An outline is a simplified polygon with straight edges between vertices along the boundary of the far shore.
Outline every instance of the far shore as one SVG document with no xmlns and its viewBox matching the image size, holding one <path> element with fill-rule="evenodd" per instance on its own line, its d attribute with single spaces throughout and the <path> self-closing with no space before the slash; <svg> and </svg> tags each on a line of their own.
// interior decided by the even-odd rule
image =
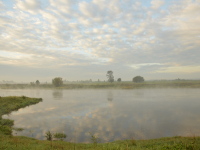
<svg viewBox="0 0 200 150">
<path fill-rule="evenodd" d="M 49 83 L 37 85 L 35 84 L 0 84 L 0 89 L 27 89 L 25 88 L 32 89 L 38 88 L 40 89 L 44 88 L 45 89 L 129 89 L 148 88 L 200 88 L 200 80 L 159 80 L 155 81 L 147 81 L 139 83 L 135 83 L 130 81 L 115 82 L 111 83 L 106 81 L 107 82 L 69 82 L 65 83 L 58 87 L 55 87 L 53 84 Z"/>
</svg>

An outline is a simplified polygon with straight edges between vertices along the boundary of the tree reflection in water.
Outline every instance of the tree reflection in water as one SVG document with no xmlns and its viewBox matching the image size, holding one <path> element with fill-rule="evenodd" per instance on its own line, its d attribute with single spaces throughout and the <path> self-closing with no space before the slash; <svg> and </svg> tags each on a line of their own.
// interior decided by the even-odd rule
<svg viewBox="0 0 200 150">
<path fill-rule="evenodd" d="M 52 92 L 53 98 L 56 100 L 62 100 L 63 96 L 63 91 L 61 90 L 56 90 Z"/>
<path fill-rule="evenodd" d="M 107 100 L 111 102 L 112 100 L 113 102 L 113 95 L 112 91 L 108 91 L 107 96 Z"/>
</svg>

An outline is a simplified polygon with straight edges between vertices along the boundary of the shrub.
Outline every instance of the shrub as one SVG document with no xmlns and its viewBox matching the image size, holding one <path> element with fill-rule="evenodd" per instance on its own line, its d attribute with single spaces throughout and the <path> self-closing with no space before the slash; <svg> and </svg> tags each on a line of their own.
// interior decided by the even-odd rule
<svg viewBox="0 0 200 150">
<path fill-rule="evenodd" d="M 144 78 L 140 76 L 135 76 L 137 77 L 134 77 L 132 81 L 137 83 L 142 82 L 144 82 Z"/>
<path fill-rule="evenodd" d="M 53 137 L 53 134 L 49 131 L 47 131 L 45 136 L 46 138 L 46 140 L 51 141 L 52 141 Z"/>
<path fill-rule="evenodd" d="M 52 84 L 57 87 L 61 86 L 63 83 L 63 81 L 61 77 L 57 77 L 53 79 L 52 80 Z"/>
<path fill-rule="evenodd" d="M 62 140 L 67 137 L 67 135 L 63 133 L 55 133 L 54 136 L 54 138 L 61 140 Z"/>
<path fill-rule="evenodd" d="M 117 81 L 120 82 L 121 82 L 121 78 L 118 78 Z"/>
</svg>

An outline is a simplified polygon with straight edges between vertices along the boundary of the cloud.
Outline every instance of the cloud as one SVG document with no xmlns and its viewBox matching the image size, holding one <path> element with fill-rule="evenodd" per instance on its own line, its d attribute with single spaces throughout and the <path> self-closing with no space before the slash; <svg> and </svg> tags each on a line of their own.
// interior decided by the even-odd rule
<svg viewBox="0 0 200 150">
<path fill-rule="evenodd" d="M 195 73 L 199 73 L 200 71 L 200 66 L 170 66 L 172 67 L 167 67 L 159 69 L 157 72 L 162 73 L 189 73 L 190 74 Z"/>
<path fill-rule="evenodd" d="M 129 0 L 123 1 L 115 0 L 105 1 L 91 0 L 93 1 L 65 0 L 48 0 L 42 1 L 34 0 L 32 1 L 22 0 L 20 1 L 13 1 L 13 8 L 8 8 L 8 3 L 2 2 L 0 7 L 4 7 L 0 17 L 0 33 L 1 31 L 0 44 L 2 53 L 7 52 L 19 53 L 27 57 L 27 67 L 45 67 L 50 64 L 61 67 L 66 66 L 79 66 L 95 64 L 102 65 L 108 65 L 117 68 L 120 66 L 120 70 L 125 66 L 131 65 L 140 67 L 137 71 L 142 71 L 148 68 L 144 66 L 137 66 L 139 64 L 151 64 L 156 63 L 160 64 L 175 63 L 183 65 L 199 66 L 200 62 L 198 57 L 200 54 L 199 48 L 200 28 L 198 25 L 200 22 L 198 15 L 200 6 L 198 1 L 176 1 L 172 2 L 156 0 L 151 1 L 151 4 L 141 1 L 133 1 Z M 25 59 L 21 57 L 17 60 L 14 58 L 9 58 L 10 60 L 7 64 L 13 61 L 12 65 L 22 65 Z M 1 55 L 1 62 L 5 64 L 7 57 Z M 157 65 L 158 69 L 161 67 Z"/>
<path fill-rule="evenodd" d="M 52 6 L 55 10 L 57 8 L 58 9 L 62 11 L 62 12 L 66 12 L 66 13 L 70 10 L 68 9 L 73 9 L 71 7 L 78 2 L 76 1 L 78 0 L 55 0 L 57 1 L 53 0 L 48 1 L 50 2 L 51 8 Z"/>
<path fill-rule="evenodd" d="M 151 3 L 153 9 L 157 9 L 161 7 L 164 3 L 164 1 L 162 0 L 152 0 Z"/>
<path fill-rule="evenodd" d="M 14 6 L 18 9 L 25 11 L 36 11 L 41 9 L 41 4 L 39 0 L 30 0 L 32 1 L 26 0 L 18 0 L 20 1 L 16 1 L 16 6 Z"/>
<path fill-rule="evenodd" d="M 0 2 L 0 9 L 2 12 L 5 8 L 5 6 L 3 2 Z"/>
<path fill-rule="evenodd" d="M 162 66 L 164 64 L 156 63 L 146 63 L 142 64 L 137 64 L 131 65 L 129 66 L 135 69 L 139 69 L 146 66 Z"/>
</svg>

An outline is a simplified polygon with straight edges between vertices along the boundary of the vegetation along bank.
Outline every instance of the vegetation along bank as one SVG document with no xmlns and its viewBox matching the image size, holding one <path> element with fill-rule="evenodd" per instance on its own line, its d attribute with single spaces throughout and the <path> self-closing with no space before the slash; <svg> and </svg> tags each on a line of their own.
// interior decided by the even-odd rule
<svg viewBox="0 0 200 150">
<path fill-rule="evenodd" d="M 55 89 L 53 88 L 60 89 L 129 89 L 148 88 L 200 88 L 200 80 L 170 80 L 172 81 L 166 80 L 158 80 L 156 81 L 148 81 L 140 82 L 140 83 L 128 81 L 112 82 L 113 83 L 107 82 L 101 82 L 103 81 L 95 82 L 65 82 L 61 84 L 59 84 L 59 86 L 50 83 L 42 84 L 36 85 L 38 84 L 0 84 L 0 88 L 3 89 L 23 89 L 27 88 L 32 89 L 32 88 L 36 88 Z"/>
</svg>

